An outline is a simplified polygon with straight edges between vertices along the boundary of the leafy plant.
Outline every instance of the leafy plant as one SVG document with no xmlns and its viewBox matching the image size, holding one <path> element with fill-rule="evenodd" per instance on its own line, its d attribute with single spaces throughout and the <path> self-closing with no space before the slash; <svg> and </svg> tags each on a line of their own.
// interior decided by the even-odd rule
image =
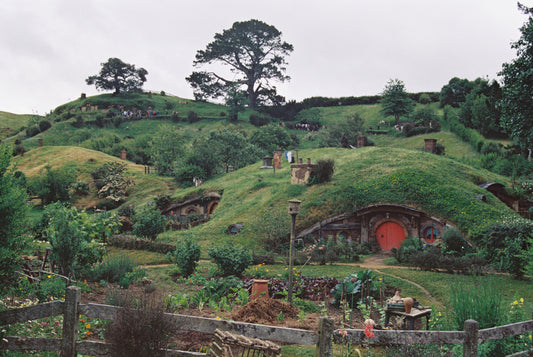
<svg viewBox="0 0 533 357">
<path fill-rule="evenodd" d="M 167 222 L 167 219 L 161 214 L 159 210 L 148 206 L 139 211 L 134 217 L 133 233 L 138 236 L 148 238 L 154 241 L 158 234 L 163 232 Z"/>
<path fill-rule="evenodd" d="M 226 244 L 209 248 L 208 253 L 223 275 L 226 276 L 232 275 L 239 276 L 252 264 L 252 256 L 247 249 L 239 246 L 233 246 Z"/>
<path fill-rule="evenodd" d="M 352 274 L 345 278 L 341 283 L 337 284 L 331 292 L 334 298 L 333 303 L 334 306 L 340 306 L 341 301 L 346 301 L 351 308 L 356 307 L 358 303 L 366 297 L 371 296 L 380 290 L 373 280 L 373 274 L 371 270 L 359 271 L 357 274 Z"/>
<path fill-rule="evenodd" d="M 326 159 L 322 160 L 318 160 L 315 166 L 311 172 L 309 180 L 309 185 L 325 183 L 330 181 L 334 173 L 335 169 L 335 161 L 332 159 Z"/>
<path fill-rule="evenodd" d="M 176 250 L 172 253 L 168 253 L 172 261 L 176 263 L 181 273 L 185 277 L 187 277 L 194 273 L 200 258 L 200 246 L 196 243 L 192 237 L 188 236 L 178 241 L 176 245 Z"/>
</svg>

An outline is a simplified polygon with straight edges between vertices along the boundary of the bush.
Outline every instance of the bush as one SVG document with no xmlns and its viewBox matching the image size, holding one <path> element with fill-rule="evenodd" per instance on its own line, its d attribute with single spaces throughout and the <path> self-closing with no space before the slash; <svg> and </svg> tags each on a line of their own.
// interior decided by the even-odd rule
<svg viewBox="0 0 533 357">
<path fill-rule="evenodd" d="M 154 198 L 154 202 L 156 206 L 159 210 L 163 210 L 167 208 L 170 204 L 172 201 L 170 195 L 158 195 Z"/>
<path fill-rule="evenodd" d="M 123 205 L 118 208 L 117 212 L 119 216 L 128 217 L 130 218 L 134 216 L 135 214 L 135 207 L 130 204 L 126 205 Z"/>
<path fill-rule="evenodd" d="M 394 256 L 400 263 L 404 263 L 408 262 L 413 254 L 422 250 L 422 246 L 420 242 L 420 238 L 416 237 L 409 237 L 403 241 L 399 250 L 397 250 Z"/>
<path fill-rule="evenodd" d="M 150 240 L 145 240 L 132 238 L 127 236 L 115 235 L 108 240 L 108 244 L 117 247 L 125 249 L 138 250 L 145 250 L 165 254 L 175 251 L 176 248 L 177 247 L 171 244 L 155 242 Z"/>
<path fill-rule="evenodd" d="M 174 319 L 170 315 L 165 315 L 163 307 L 161 303 L 156 301 L 155 298 L 146 295 L 139 297 L 131 297 L 121 299 L 126 306 L 117 312 L 117 316 L 113 322 L 107 326 L 105 333 L 105 340 L 111 344 L 110 350 L 113 356 L 124 357 L 165 356 L 164 349 L 177 329 L 177 325 Z"/>
<path fill-rule="evenodd" d="M 41 198 L 43 205 L 59 201 L 65 202 L 69 201 L 71 197 L 70 190 L 71 185 L 75 182 L 76 178 L 74 172 L 63 169 L 53 169 L 49 166 L 47 166 L 40 173 L 32 178 L 29 185 L 31 193 Z"/>
<path fill-rule="evenodd" d="M 38 123 L 40 132 L 43 132 L 48 129 L 52 126 L 50 122 L 46 120 L 43 120 Z"/>
<path fill-rule="evenodd" d="M 442 236 L 442 250 L 444 254 L 448 254 L 456 256 L 463 256 L 467 253 L 471 251 L 470 245 L 466 240 L 458 229 L 454 227 L 448 227 L 444 229 Z"/>
<path fill-rule="evenodd" d="M 310 175 L 309 181 L 309 185 L 324 183 L 330 181 L 332 177 L 335 170 L 335 163 L 333 159 L 326 159 L 324 160 L 318 160 L 316 166 L 312 171 Z"/>
<path fill-rule="evenodd" d="M 171 260 L 176 263 L 181 273 L 185 277 L 187 277 L 194 273 L 198 262 L 200 258 L 200 246 L 194 241 L 192 237 L 185 237 L 184 239 L 177 242 L 176 249 L 171 255 Z"/>
<path fill-rule="evenodd" d="M 232 275 L 239 276 L 252 264 L 252 256 L 245 248 L 232 245 L 226 244 L 209 248 L 208 253 L 219 269 L 222 275 L 227 276 Z"/>
<path fill-rule="evenodd" d="M 250 123 L 255 126 L 258 127 L 264 126 L 270 123 L 271 121 L 271 119 L 269 117 L 260 115 L 252 114 L 250 116 Z"/>
<path fill-rule="evenodd" d="M 32 137 L 38 135 L 40 132 L 39 128 L 35 125 L 31 126 L 26 129 L 26 136 L 28 137 Z"/>
<path fill-rule="evenodd" d="M 110 283 L 117 283 L 121 281 L 126 275 L 126 274 L 134 271 L 138 264 L 132 261 L 128 256 L 122 255 L 118 255 L 110 258 L 95 267 L 94 266 L 92 280 L 97 281 L 104 280 Z"/>
<path fill-rule="evenodd" d="M 133 233 L 140 237 L 146 237 L 154 241 L 158 234 L 163 232 L 165 228 L 167 222 L 167 218 L 161 214 L 159 210 L 151 207 L 146 207 L 134 216 Z"/>
<path fill-rule="evenodd" d="M 198 122 L 200 120 L 197 113 L 193 111 L 189 111 L 187 117 L 187 121 L 192 124 L 193 123 Z"/>
</svg>

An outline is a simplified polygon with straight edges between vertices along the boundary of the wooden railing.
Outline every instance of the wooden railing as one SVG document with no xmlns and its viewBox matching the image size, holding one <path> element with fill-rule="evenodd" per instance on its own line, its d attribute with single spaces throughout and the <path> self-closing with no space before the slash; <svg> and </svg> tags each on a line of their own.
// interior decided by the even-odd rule
<svg viewBox="0 0 533 357">
<path fill-rule="evenodd" d="M 336 330 L 332 319 L 323 316 L 319 321 L 318 333 L 305 330 L 221 320 L 175 314 L 169 314 L 177 323 L 180 329 L 214 334 L 217 329 L 248 337 L 285 343 L 316 346 L 316 356 L 331 357 L 333 343 L 342 344 L 348 343 L 381 346 L 424 344 L 442 345 L 451 344 L 463 344 L 463 357 L 477 357 L 478 343 L 533 332 L 533 320 L 526 321 L 503 326 L 480 330 L 476 321 L 470 320 L 466 321 L 464 331 L 416 331 L 394 330 L 374 330 L 374 337 L 367 337 L 363 330 L 356 329 Z M 81 294 L 79 287 L 69 287 L 66 292 L 65 301 L 57 301 L 0 312 L 0 325 L 4 325 L 64 314 L 62 339 L 52 338 L 36 338 L 9 336 L 0 341 L 0 350 L 22 350 L 61 351 L 61 356 L 74 357 L 79 353 L 91 356 L 109 356 L 109 344 L 104 342 L 90 341 L 78 341 L 78 322 L 80 314 L 93 318 L 114 320 L 120 307 L 98 304 L 80 304 Z M 206 353 L 165 350 L 165 356 L 206 356 Z M 529 350 L 511 356 L 533 356 L 533 345 Z"/>
</svg>

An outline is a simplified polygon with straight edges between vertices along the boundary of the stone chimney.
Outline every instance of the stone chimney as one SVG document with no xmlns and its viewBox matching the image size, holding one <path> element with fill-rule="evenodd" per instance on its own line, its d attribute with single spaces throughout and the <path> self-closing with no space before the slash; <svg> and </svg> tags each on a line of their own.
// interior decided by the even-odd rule
<svg viewBox="0 0 533 357">
<path fill-rule="evenodd" d="M 123 160 L 126 160 L 127 154 L 127 150 L 125 149 L 123 149 L 120 154 L 120 158 Z"/>
<path fill-rule="evenodd" d="M 42 138 L 38 138 L 38 147 L 42 147 L 43 145 L 43 139 Z"/>
<path fill-rule="evenodd" d="M 424 139 L 424 145 L 425 143 L 424 151 L 427 152 L 436 153 L 436 139 Z"/>
<path fill-rule="evenodd" d="M 357 148 L 361 148 L 366 146 L 366 137 L 362 135 L 361 135 L 359 136 L 358 136 L 356 140 L 357 140 Z"/>
<path fill-rule="evenodd" d="M 297 164 L 291 165 L 291 184 L 308 184 L 310 176 L 312 171 L 317 165 L 311 164 L 311 160 L 309 157 L 304 165 L 300 157 Z"/>
</svg>

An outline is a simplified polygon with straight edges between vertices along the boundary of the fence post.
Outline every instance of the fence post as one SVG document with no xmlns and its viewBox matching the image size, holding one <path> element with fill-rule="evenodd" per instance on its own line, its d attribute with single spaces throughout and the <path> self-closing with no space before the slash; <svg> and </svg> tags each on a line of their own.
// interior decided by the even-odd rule
<svg viewBox="0 0 533 357">
<path fill-rule="evenodd" d="M 478 333 L 479 325 L 477 321 L 473 320 L 466 320 L 464 323 L 465 340 L 463 344 L 463 357 L 478 357 Z"/>
<path fill-rule="evenodd" d="M 74 286 L 70 286 L 66 289 L 65 298 L 63 328 L 63 334 L 61 354 L 62 357 L 77 357 L 76 344 L 78 337 L 79 305 L 81 298 L 81 288 Z"/>
<path fill-rule="evenodd" d="M 320 317 L 319 322 L 318 329 L 319 339 L 316 347 L 315 354 L 316 357 L 332 357 L 332 337 L 334 330 L 334 320 L 330 318 L 326 317 Z"/>
</svg>

